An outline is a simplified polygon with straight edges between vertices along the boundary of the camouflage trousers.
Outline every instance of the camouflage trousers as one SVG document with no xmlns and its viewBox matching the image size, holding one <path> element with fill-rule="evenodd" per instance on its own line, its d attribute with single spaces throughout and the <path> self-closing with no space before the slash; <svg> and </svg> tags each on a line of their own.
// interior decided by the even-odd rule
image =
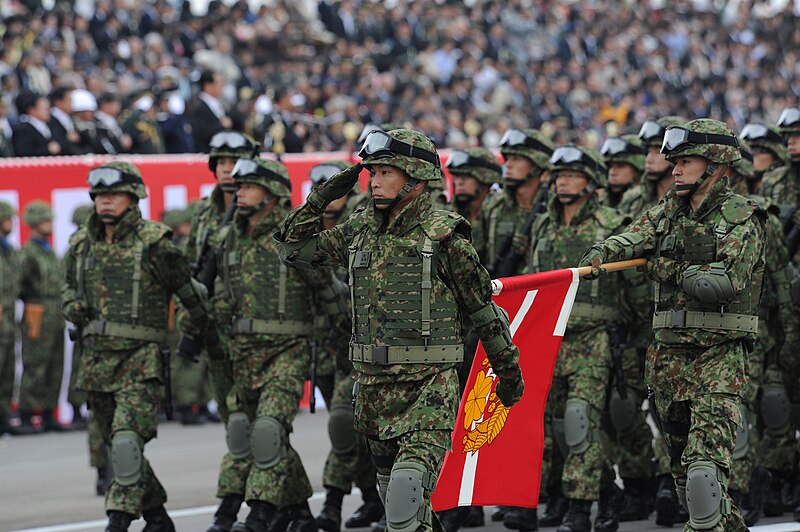
<svg viewBox="0 0 800 532">
<path fill-rule="evenodd" d="M 653 342 L 648 351 L 648 362 L 654 365 L 648 369 L 649 384 L 654 391 L 656 411 L 670 458 L 670 468 L 679 494 L 685 492 L 689 465 L 700 461 L 711 462 L 721 471 L 720 485 L 722 490 L 723 517 L 714 528 L 706 529 L 715 532 L 747 531 L 741 515 L 728 494 L 727 478 L 730 474 L 732 458 L 736 439 L 737 427 L 741 421 L 740 404 L 742 392 L 734 393 L 738 386 L 734 383 L 714 381 L 714 375 L 693 374 L 693 378 L 701 382 L 714 382 L 714 387 L 703 389 L 699 387 L 692 391 L 687 388 L 695 383 L 675 381 L 683 376 L 677 371 L 671 372 L 666 369 L 672 367 L 701 372 L 718 360 L 730 360 L 734 367 L 745 367 L 745 348 L 740 340 L 702 350 L 671 349 Z M 684 532 L 699 530 L 691 526 L 690 522 L 684 526 Z"/>
<path fill-rule="evenodd" d="M 377 473 L 388 480 L 395 464 L 404 462 L 418 464 L 431 474 L 433 478 L 437 478 L 443 464 L 446 451 L 451 446 L 451 431 L 439 430 L 421 430 L 404 433 L 396 438 L 388 440 L 367 439 L 368 447 L 373 459 Z M 416 531 L 430 531 L 443 532 L 444 530 L 431 506 L 432 490 L 423 489 L 423 515 L 420 528 Z M 387 524 L 387 532 L 392 532 L 392 527 Z M 385 492 L 380 495 L 385 499 Z"/>
<path fill-rule="evenodd" d="M 22 349 L 23 371 L 20 387 L 19 407 L 21 412 L 30 412 L 36 410 L 52 410 L 57 408 L 64 368 L 64 323 L 60 316 L 55 316 L 49 304 L 46 309 L 39 337 L 34 340 L 27 335 L 28 328 L 23 320 L 22 327 Z"/>
<path fill-rule="evenodd" d="M 777 429 L 764 429 L 758 451 L 758 463 L 769 470 L 775 475 L 785 479 L 796 467 L 797 446 L 798 442 L 795 437 L 796 431 L 800 429 L 800 414 L 794 414 L 785 428 Z M 764 372 L 763 385 L 781 385 L 785 387 L 791 406 L 790 411 L 800 412 L 800 371 L 792 371 L 793 368 L 784 369 L 771 366 Z M 760 413 L 760 407 L 756 412 Z"/>
<path fill-rule="evenodd" d="M 104 441 L 100 425 L 95 414 L 90 409 L 88 417 L 87 433 L 90 461 L 90 466 L 96 469 L 107 468 L 109 464 L 109 449 Z"/>
<path fill-rule="evenodd" d="M 88 403 L 93 416 L 98 424 L 104 443 L 110 447 L 114 435 L 121 430 L 134 431 L 142 440 L 143 446 L 157 435 L 158 409 L 161 393 L 161 383 L 156 380 L 148 380 L 121 389 L 115 392 L 88 392 Z M 138 516 L 145 511 L 158 508 L 167 501 L 167 494 L 146 458 L 142 457 L 141 473 L 140 480 L 129 486 L 122 486 L 113 480 L 106 493 L 105 506 L 106 511 L 121 511 Z"/>
<path fill-rule="evenodd" d="M 742 493 L 749 493 L 749 483 L 753 470 L 757 464 L 757 451 L 759 447 L 759 437 L 757 429 L 758 396 L 763 376 L 764 353 L 756 342 L 756 348 L 747 355 L 748 382 L 742 395 L 741 408 L 743 426 L 748 427 L 741 440 L 737 437 L 737 443 L 732 458 L 731 470 L 728 483 L 728 488 Z"/>
<path fill-rule="evenodd" d="M 326 460 L 323 473 L 323 485 L 327 488 L 335 487 L 349 494 L 353 485 L 361 489 L 373 488 L 376 484 L 376 473 L 363 436 L 356 432 L 351 420 L 349 429 L 352 433 L 352 444 L 340 450 L 331 449 Z M 329 411 L 335 408 L 348 408 L 352 410 L 352 392 L 354 381 L 350 375 L 339 373 L 336 380 L 333 396 L 329 405 Z M 329 433 L 340 433 L 338 439 L 342 439 L 341 433 L 346 429 L 342 427 L 332 427 L 330 418 L 329 423 Z"/>
<path fill-rule="evenodd" d="M 77 409 L 87 401 L 87 395 L 85 391 L 77 389 L 75 385 L 79 368 L 81 355 L 80 344 L 77 342 L 73 344 L 71 360 L 71 365 L 70 380 L 67 399 L 69 403 L 73 406 L 73 409 Z M 78 416 L 77 410 L 73 415 L 74 418 Z"/>
<path fill-rule="evenodd" d="M 276 464 L 268 468 L 260 468 L 255 462 L 251 453 L 245 458 L 234 458 L 229 451 L 224 457 L 220 469 L 217 496 L 243 495 L 246 501 L 256 500 L 268 502 L 278 507 L 283 507 L 304 502 L 314 493 L 299 456 L 290 443 L 289 436 L 292 431 L 292 423 L 298 411 L 298 405 L 303 393 L 308 364 L 308 353 L 305 339 L 288 344 L 287 348 L 274 356 L 264 368 L 264 384 L 258 389 L 244 389 L 236 384 L 228 395 L 227 402 L 229 416 L 239 411 L 246 414 L 251 426 L 260 418 L 276 419 L 284 428 L 281 456 Z"/>
<path fill-rule="evenodd" d="M 205 359 L 206 364 L 209 388 L 211 397 L 217 402 L 219 413 L 223 423 L 227 423 L 229 411 L 227 405 L 227 398 L 233 387 L 233 374 L 232 363 L 225 353 L 218 353 L 213 356 L 206 351 L 203 356 Z"/>
<path fill-rule="evenodd" d="M 7 416 L 10 412 L 10 406 L 14 390 L 15 374 L 15 366 L 16 360 L 14 339 L 12 335 L 11 339 L 2 338 L 0 342 L 0 417 Z"/>
</svg>

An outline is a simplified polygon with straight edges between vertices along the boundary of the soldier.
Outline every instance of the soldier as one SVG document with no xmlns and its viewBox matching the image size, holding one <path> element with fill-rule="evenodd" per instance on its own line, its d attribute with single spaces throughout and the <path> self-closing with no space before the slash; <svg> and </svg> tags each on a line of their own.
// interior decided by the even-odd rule
<svg viewBox="0 0 800 532">
<path fill-rule="evenodd" d="M 13 219 L 16 214 L 15 210 L 9 203 L 0 200 L 0 435 L 5 433 L 16 434 L 16 428 L 12 426 L 10 421 L 11 413 L 9 409 L 14 389 L 16 356 L 15 355 L 16 332 L 15 315 L 15 305 L 19 292 L 19 270 L 18 253 L 7 239 L 13 228 Z"/>
<path fill-rule="evenodd" d="M 711 119 L 700 119 L 666 129 L 662 150 L 674 164 L 675 188 L 669 191 L 662 202 L 646 211 L 624 232 L 591 247 L 580 263 L 593 266 L 593 277 L 602 273 L 601 263 L 639 257 L 650 259 L 643 271 L 656 282 L 654 324 L 655 338 L 647 353 L 646 380 L 654 395 L 654 414 L 665 437 L 671 459 L 671 467 L 681 504 L 689 510 L 689 521 L 683 530 L 746 531 L 742 517 L 726 490 L 738 427 L 741 423 L 740 401 L 747 382 L 746 355 L 756 337 L 758 319 L 756 315 L 764 269 L 764 211 L 731 191 L 725 176 L 731 163 L 740 158 L 738 142 L 726 124 Z"/>
<path fill-rule="evenodd" d="M 610 137 L 604 143 L 601 149 L 601 153 L 608 168 L 608 182 L 605 188 L 605 204 L 624 213 L 630 211 L 633 197 L 629 196 L 623 205 L 622 200 L 625 193 L 634 186 L 638 185 L 645 168 L 645 157 L 648 151 L 637 135 L 624 135 L 620 137 Z"/>
<path fill-rule="evenodd" d="M 441 529 L 430 505 L 432 491 L 450 441 L 459 399 L 456 367 L 463 357 L 460 323 L 462 316 L 473 322 L 499 380 L 495 393 L 508 408 L 521 398 L 524 386 L 518 364 L 518 350 L 510 340 L 507 315 L 491 301 L 491 282 L 469 241 L 469 226 L 459 215 L 433 209 L 430 196 L 424 193 L 427 182 L 441 177 L 439 158 L 431 141 L 419 132 L 402 129 L 370 132 L 359 154 L 363 161 L 342 172 L 311 193 L 305 205 L 291 212 L 277 238 L 286 263 L 299 268 L 315 268 L 323 264 L 348 266 L 353 319 L 350 358 L 356 371 L 355 422 L 357 430 L 366 436 L 377 471 L 380 494 L 386 509 L 387 531 Z M 320 233 L 319 224 L 328 203 L 346 194 L 353 187 L 363 166 L 370 170 L 372 195 L 369 205 L 341 225 Z"/>
<path fill-rule="evenodd" d="M 20 252 L 19 258 L 20 270 L 20 297 L 26 305 L 22 327 L 22 349 L 23 373 L 20 385 L 19 405 L 22 423 L 19 431 L 26 433 L 66 430 L 55 417 L 64 369 L 64 323 L 61 313 L 60 287 L 63 279 L 62 265 L 49 243 L 53 225 L 53 214 L 49 205 L 42 201 L 32 201 L 26 207 L 22 218 L 31 231 L 30 239 Z M 34 427 L 32 423 L 33 414 L 40 411 L 42 415 L 41 427 Z"/>
<path fill-rule="evenodd" d="M 753 176 L 748 182 L 749 194 L 761 194 L 762 180 L 767 174 L 771 176 L 784 171 L 783 167 L 787 164 L 788 156 L 784 140 L 776 127 L 753 123 L 749 123 L 742 130 L 740 138 L 748 142 L 752 153 Z"/>
<path fill-rule="evenodd" d="M 231 175 L 236 162 L 241 158 L 251 159 L 258 153 L 259 145 L 251 138 L 239 132 L 223 131 L 213 136 L 210 142 L 210 151 L 208 165 L 217 183 L 209 196 L 202 199 L 193 211 L 191 229 L 185 255 L 193 262 L 193 268 L 198 275 L 203 273 L 208 266 L 216 270 L 216 260 L 211 252 L 218 247 L 220 226 L 225 219 L 229 221 L 234 205 L 235 184 Z M 227 330 L 219 334 L 217 326 L 208 328 L 199 340 L 207 367 L 211 395 L 218 405 L 221 421 L 227 425 L 228 413 L 226 398 L 233 384 L 232 364 L 227 349 L 226 341 L 228 337 Z M 232 469 L 233 463 L 223 460 L 218 478 L 217 497 L 222 499 L 208 532 L 227 532 L 236 520 L 237 515 L 244 498 L 244 482 L 240 480 L 242 473 Z M 198 353 L 192 353 L 192 358 L 197 357 Z"/>
<path fill-rule="evenodd" d="M 506 276 L 520 274 L 524 264 L 524 259 L 514 267 L 503 267 L 503 263 L 513 255 L 524 258 L 527 252 L 529 243 L 529 235 L 523 234 L 523 228 L 527 225 L 531 212 L 544 203 L 543 199 L 547 198 L 547 187 L 539 185 L 545 183 L 549 175 L 549 159 L 553 152 L 553 146 L 550 140 L 538 131 L 531 129 L 522 130 L 510 129 L 504 135 L 500 142 L 500 150 L 505 162 L 505 173 L 503 187 L 503 198 L 491 205 L 486 213 L 486 257 L 489 273 L 493 276 Z"/>
<path fill-rule="evenodd" d="M 343 280 L 347 274 L 345 268 L 338 268 L 338 275 L 332 273 L 330 288 L 342 288 L 333 291 L 340 293 L 329 295 L 327 299 L 335 299 L 333 305 L 344 305 L 329 312 L 318 314 L 315 318 L 315 331 L 324 330 L 324 335 L 315 333 L 323 341 L 318 344 L 326 347 L 323 350 L 335 372 L 333 382 L 325 387 L 332 390 L 332 397 L 325 397 L 325 390 L 320 386 L 330 413 L 328 428 L 331 447 L 323 472 L 323 484 L 326 489 L 326 499 L 316 521 L 318 527 L 329 532 L 339 532 L 341 525 L 342 498 L 351 491 L 353 484 L 361 490 L 363 503 L 345 522 L 345 528 L 366 527 L 382 518 L 383 508 L 376 486 L 376 474 L 363 437 L 355 431 L 352 404 L 352 391 L 354 378 L 352 364 L 348 359 L 350 313 L 348 288 Z M 361 193 L 357 182 L 350 193 L 328 204 L 323 218 L 322 229 L 326 230 L 346 221 L 354 210 L 368 201 L 368 195 Z M 320 187 L 334 175 L 350 166 L 346 161 L 326 161 L 312 168 L 310 174 L 313 189 Z M 319 386 L 323 376 L 318 370 L 317 381 Z M 318 367 L 327 365 L 318 361 Z M 331 317 L 337 318 L 333 323 Z"/>
<path fill-rule="evenodd" d="M 202 288 L 191 281 L 188 261 L 169 239 L 169 230 L 164 224 L 143 220 L 137 202 L 147 196 L 140 170 L 132 164 L 116 160 L 89 171 L 88 179 L 96 213 L 70 238 L 70 247 L 65 260 L 66 280 L 63 290 L 64 315 L 77 326 L 82 337 L 82 353 L 76 387 L 88 391 L 88 406 L 100 425 L 105 443 L 110 446 L 115 476 L 106 494 L 107 532 L 125 531 L 133 520 L 143 514 L 147 530 L 173 532 L 174 527 L 164 507 L 167 495 L 143 453 L 144 445 L 156 436 L 161 382 L 165 362 L 162 355 L 166 335 L 169 301 L 172 294 L 178 295 L 188 314 L 183 326 L 202 329 L 207 308 Z"/>
<path fill-rule="evenodd" d="M 227 431 L 228 452 L 223 459 L 222 469 L 237 473 L 238 492 L 243 494 L 251 510 L 245 522 L 233 524 L 232 531 L 288 530 L 302 532 L 318 529 L 306 501 L 314 493 L 299 456 L 290 444 L 289 437 L 310 367 L 308 345 L 313 323 L 313 293 L 324 290 L 331 277 L 317 279 L 301 275 L 281 264 L 272 236 L 287 213 L 285 203 L 291 196 L 291 185 L 286 168 L 278 162 L 261 159 L 239 159 L 232 174 L 237 187 L 236 198 L 238 208 L 231 224 L 223 229 L 219 236 L 217 289 L 213 298 L 220 328 L 228 325 L 231 337 L 229 346 L 233 369 L 234 385 L 227 397 L 228 414 Z"/>
<path fill-rule="evenodd" d="M 797 210 L 800 196 L 800 154 L 800 146 L 800 109 L 791 107 L 784 110 L 778 121 L 778 129 L 785 141 L 790 164 L 765 173 L 763 177 L 763 184 L 762 195 L 770 200 L 780 208 L 782 221 L 787 232 L 797 222 L 791 219 Z M 789 249 L 791 255 L 797 251 Z"/>
</svg>

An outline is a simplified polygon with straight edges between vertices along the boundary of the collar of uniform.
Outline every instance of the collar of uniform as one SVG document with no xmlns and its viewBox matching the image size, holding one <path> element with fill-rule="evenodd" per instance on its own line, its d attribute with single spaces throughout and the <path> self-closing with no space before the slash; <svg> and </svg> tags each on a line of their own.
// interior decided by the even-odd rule
<svg viewBox="0 0 800 532">
<path fill-rule="evenodd" d="M 219 214 L 224 215 L 226 210 L 225 208 L 224 193 L 220 185 L 218 183 L 212 191 L 210 195 L 210 200 Z M 232 200 L 235 201 L 235 196 Z"/>
<path fill-rule="evenodd" d="M 273 209 L 259 220 L 251 236 L 253 238 L 257 238 L 266 234 L 272 235 L 286 217 L 288 213 L 285 208 L 281 206 L 279 201 Z M 237 213 L 234 218 L 234 222 L 239 235 L 244 235 L 248 225 L 248 218 Z"/>
<path fill-rule="evenodd" d="M 401 234 L 425 219 L 432 208 L 432 202 L 429 194 L 423 193 L 404 206 L 392 222 L 386 227 L 386 233 Z M 374 202 L 370 202 L 368 209 L 370 214 L 369 219 L 369 223 L 372 230 L 376 232 L 382 222 L 384 214 L 374 208 Z"/>
<path fill-rule="evenodd" d="M 33 237 L 32 236 L 31 241 L 36 244 L 42 249 L 48 252 L 52 250 L 52 248 L 48 240 L 43 238 Z"/>
<path fill-rule="evenodd" d="M 570 222 L 572 226 L 576 225 L 591 217 L 591 216 L 598 207 L 599 201 L 595 192 L 588 193 L 587 199 L 575 214 Z M 560 202 L 557 195 L 553 194 L 549 199 L 548 204 L 548 208 L 551 218 L 558 221 L 563 224 L 563 206 Z"/>
<path fill-rule="evenodd" d="M 732 192 L 729 184 L 727 178 L 722 178 L 717 181 L 709 190 L 697 210 L 692 214 L 692 218 L 697 219 L 702 219 L 717 208 L 726 198 Z"/>
<path fill-rule="evenodd" d="M 113 241 L 116 242 L 122 241 L 135 231 L 142 219 L 141 211 L 139 209 L 138 205 L 132 204 L 122 218 L 116 225 L 114 232 Z M 105 240 L 105 224 L 102 223 L 95 212 L 91 216 L 87 225 L 89 230 L 97 240 Z"/>
</svg>

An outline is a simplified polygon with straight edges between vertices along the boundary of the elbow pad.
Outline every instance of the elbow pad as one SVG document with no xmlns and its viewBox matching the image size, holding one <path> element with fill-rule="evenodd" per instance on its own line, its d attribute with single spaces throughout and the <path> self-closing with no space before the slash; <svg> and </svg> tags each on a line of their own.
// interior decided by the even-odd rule
<svg viewBox="0 0 800 532">
<path fill-rule="evenodd" d="M 497 325 L 493 328 L 497 333 L 490 337 L 479 334 L 482 343 L 488 356 L 492 356 L 502 351 L 513 344 L 509 327 L 509 320 L 507 312 L 492 301 L 488 304 L 469 316 L 476 330 L 489 325 L 496 321 Z"/>
<path fill-rule="evenodd" d="M 685 292 L 695 297 L 705 303 L 723 303 L 731 299 L 735 296 L 735 290 L 722 262 L 716 262 L 708 265 L 693 265 L 688 267 L 684 272 L 682 285 Z"/>
<path fill-rule="evenodd" d="M 637 258 L 643 256 L 645 252 L 644 241 L 644 237 L 639 233 L 631 233 L 630 232 L 612 236 L 606 239 L 604 243 L 604 247 L 607 251 L 608 259 L 621 260 L 627 260 Z"/>
<path fill-rule="evenodd" d="M 276 232 L 273 237 L 276 244 L 280 260 L 286 264 L 301 269 L 314 269 L 313 260 L 317 245 L 317 237 L 315 236 L 307 240 L 296 242 L 285 242 L 281 240 L 280 233 Z"/>
</svg>

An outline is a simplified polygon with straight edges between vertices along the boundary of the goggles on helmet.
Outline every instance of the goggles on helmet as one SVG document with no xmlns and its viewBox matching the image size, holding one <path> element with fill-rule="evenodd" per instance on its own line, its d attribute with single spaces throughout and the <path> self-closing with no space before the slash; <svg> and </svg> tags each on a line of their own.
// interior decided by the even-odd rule
<svg viewBox="0 0 800 532">
<path fill-rule="evenodd" d="M 309 176 L 313 184 L 317 185 L 323 183 L 342 170 L 341 168 L 335 165 L 327 164 L 321 164 L 311 168 Z"/>
<path fill-rule="evenodd" d="M 263 178 L 269 181 L 275 181 L 283 185 L 291 191 L 291 184 L 290 180 L 279 174 L 257 164 L 254 160 L 240 158 L 236 163 L 231 174 L 234 180 L 246 180 L 247 177 L 253 176 Z"/>
<path fill-rule="evenodd" d="M 445 166 L 446 168 L 457 171 L 462 169 L 478 167 L 488 169 L 499 173 L 502 172 L 502 167 L 480 158 L 471 156 L 469 153 L 461 150 L 452 150 Z"/>
<path fill-rule="evenodd" d="M 574 146 L 559 146 L 553 153 L 550 159 L 550 163 L 554 165 L 568 165 L 579 164 L 593 169 L 599 172 L 605 172 L 606 169 L 596 161 Z"/>
<path fill-rule="evenodd" d="M 601 155 L 607 157 L 621 155 L 646 155 L 647 151 L 643 148 L 629 143 L 621 138 L 609 138 L 603 143 L 601 150 Z"/>
<path fill-rule="evenodd" d="M 356 141 L 358 145 L 362 145 L 365 140 L 370 133 L 374 131 L 384 131 L 381 127 L 375 124 L 367 123 L 363 128 Z"/>
<path fill-rule="evenodd" d="M 800 108 L 794 107 L 791 107 L 784 109 L 780 116 L 776 126 L 785 128 L 788 127 L 796 127 L 800 126 Z"/>
<path fill-rule="evenodd" d="M 223 131 L 214 135 L 209 142 L 210 148 L 217 150 L 225 148 L 233 150 L 253 150 L 255 147 L 251 141 L 241 133 L 230 131 Z"/>
<path fill-rule="evenodd" d="M 385 157 L 391 157 L 397 155 L 406 156 L 423 160 L 432 164 L 438 168 L 442 167 L 438 154 L 412 145 L 394 138 L 387 133 L 381 130 L 375 130 L 368 134 L 361 149 L 357 155 L 364 160 L 368 157 L 380 158 Z"/>
<path fill-rule="evenodd" d="M 768 141 L 772 142 L 783 143 L 783 137 L 777 133 L 771 130 L 762 124 L 747 124 L 743 129 L 740 135 L 742 139 L 753 142 L 762 141 Z"/>
<path fill-rule="evenodd" d="M 552 155 L 554 150 L 534 138 L 528 136 L 524 131 L 517 129 L 509 129 L 504 134 L 500 141 L 499 146 L 501 151 L 506 148 L 528 147 L 542 152 L 548 155 Z"/>
<path fill-rule="evenodd" d="M 671 126 L 665 130 L 662 146 L 660 152 L 665 154 L 674 151 L 691 147 L 698 144 L 720 144 L 733 146 L 739 148 L 738 140 L 733 136 L 709 133 L 702 133 L 690 131 L 683 127 L 675 126 Z"/>
<path fill-rule="evenodd" d="M 665 129 L 657 122 L 653 120 L 646 120 L 642 125 L 638 133 L 638 137 L 646 142 L 659 138 L 664 134 Z"/>
<path fill-rule="evenodd" d="M 91 187 L 96 187 L 100 186 L 111 187 L 121 184 L 127 183 L 138 184 L 143 184 L 142 178 L 138 176 L 124 172 L 116 168 L 108 167 L 98 167 L 89 171 L 87 181 Z"/>
</svg>

